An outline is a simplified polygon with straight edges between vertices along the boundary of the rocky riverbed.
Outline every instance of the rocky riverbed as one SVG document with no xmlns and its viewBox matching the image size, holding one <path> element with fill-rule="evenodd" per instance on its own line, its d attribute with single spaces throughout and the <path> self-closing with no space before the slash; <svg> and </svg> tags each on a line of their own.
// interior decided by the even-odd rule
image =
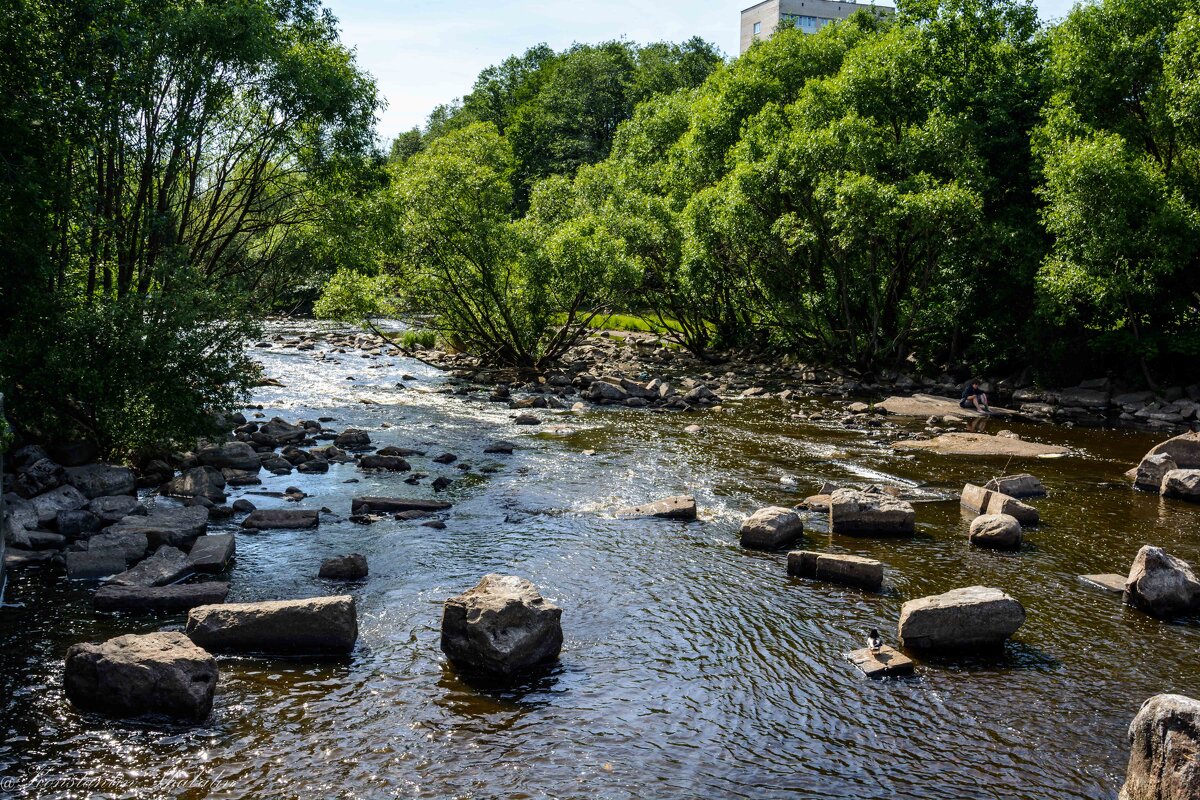
<svg viewBox="0 0 1200 800">
<path fill-rule="evenodd" d="M 16 796 L 45 796 L 48 779 L 91 781 L 102 793 L 138 796 L 506 796 L 516 792 L 556 797 L 1116 797 L 1130 753 L 1125 732 L 1145 698 L 1164 692 L 1200 695 L 1200 672 L 1193 665 L 1200 629 L 1190 616 L 1165 623 L 1078 579 L 1081 574 L 1125 573 L 1144 544 L 1197 564 L 1200 505 L 1133 489 L 1126 473 L 1164 435 L 986 419 L 877 415 L 868 395 L 857 408 L 837 376 L 798 377 L 794 368 L 698 365 L 668 348 L 596 338 L 577 363 L 538 378 L 484 371 L 460 358 L 424 352 L 425 364 L 354 332 L 276 325 L 257 352 L 265 379 L 237 426 L 242 445 L 183 455 L 140 476 L 139 500 L 157 524 L 125 518 L 116 534 L 164 537 L 162 517 L 211 508 L 205 538 L 228 536 L 237 544 L 235 560 L 197 585 L 228 582 L 229 616 L 249 603 L 330 596 L 356 613 L 353 650 L 341 656 L 220 654 L 212 713 L 199 725 L 117 722 L 72 707 L 62 688 L 68 647 L 127 634 L 184 631 L 186 614 L 171 608 L 150 616 L 99 609 L 95 581 L 65 579 L 61 555 L 14 567 L 0 625 L 0 777 Z M 439 648 L 442 603 L 469 590 L 487 573 L 522 575 L 561 613 L 562 651 L 556 664 L 515 685 L 463 678 Z M 846 658 L 877 627 L 888 645 L 900 646 L 898 622 L 941 596 L 972 585 L 996 589 L 966 594 L 1023 610 L 1000 653 L 988 657 L 917 653 L 912 676 L 870 681 Z M 787 510 L 826 490 L 873 486 L 885 504 L 912 504 L 916 524 L 901 537 L 830 534 L 826 515 L 802 506 L 787 538 L 812 556 L 812 576 L 884 574 L 879 591 L 790 574 L 786 550 L 743 548 L 745 516 L 768 505 Z M 960 505 L 962 487 L 1020 471 L 1036 473 L 1049 496 L 1029 500 L 1041 517 L 1009 551 L 969 544 L 973 515 Z M 1000 455 L 898 449 L 895 444 L 958 433 L 998 438 L 1054 449 Z M 694 497 L 696 513 L 665 520 L 617 513 L 678 494 Z M 323 571 L 324 561 L 354 553 L 365 555 L 368 576 Z M 230 623 L 209 612 L 187 628 L 205 626 L 228 648 Z M 102 494 L 104 473 L 65 482 Z M 106 500 L 93 513 L 127 511 Z"/>
</svg>

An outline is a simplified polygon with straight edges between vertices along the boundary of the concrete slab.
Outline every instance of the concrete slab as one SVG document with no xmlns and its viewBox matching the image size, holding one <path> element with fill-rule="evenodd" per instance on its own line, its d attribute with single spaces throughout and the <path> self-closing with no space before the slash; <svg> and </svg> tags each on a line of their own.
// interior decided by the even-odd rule
<svg viewBox="0 0 1200 800">
<path fill-rule="evenodd" d="M 873 651 L 868 648 L 857 650 L 847 654 L 848 660 L 869 677 L 876 678 L 893 676 L 910 675 L 914 670 L 914 662 L 902 653 L 887 645 L 883 645 L 879 650 Z"/>
</svg>

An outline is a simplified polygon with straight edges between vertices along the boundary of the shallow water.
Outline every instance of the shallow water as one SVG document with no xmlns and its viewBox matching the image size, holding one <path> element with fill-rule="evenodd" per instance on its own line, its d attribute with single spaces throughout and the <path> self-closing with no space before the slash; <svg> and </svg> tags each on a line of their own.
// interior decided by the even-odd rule
<svg viewBox="0 0 1200 800">
<path fill-rule="evenodd" d="M 445 531 L 389 520 L 365 527 L 345 521 L 353 493 L 429 497 L 398 474 L 366 475 L 345 464 L 322 476 L 264 476 L 263 491 L 297 485 L 312 495 L 298 507 L 333 509 L 317 531 L 239 532 L 230 601 L 340 594 L 344 587 L 315 578 L 321 558 L 356 550 L 369 557 L 371 578 L 349 590 L 359 602 L 360 640 L 352 657 L 331 661 L 223 658 L 214 714 L 201 728 L 120 724 L 73 711 L 61 692 L 63 654 L 75 642 L 180 626 L 181 618 L 102 617 L 91 610 L 89 588 L 69 585 L 48 570 L 14 573 L 0 618 L 0 795 L 37 797 L 520 798 L 1116 798 L 1128 753 L 1124 732 L 1143 699 L 1160 691 L 1200 695 L 1197 624 L 1162 624 L 1077 581 L 1079 573 L 1124 572 L 1140 545 L 1153 542 L 1194 563 L 1200 558 L 1200 508 L 1132 492 L 1121 475 L 1156 439 L 1140 433 L 1012 425 L 1022 436 L 1071 446 L 1071 457 L 1007 464 L 1005 459 L 896 455 L 872 434 L 788 418 L 798 406 L 767 400 L 728 404 L 734 413 L 665 414 L 613 409 L 546 417 L 570 428 L 557 434 L 513 425 L 506 407 L 438 392 L 448 377 L 413 360 L 273 350 L 255 352 L 285 387 L 260 389 L 254 400 L 288 419 L 334 416 L 333 428 L 368 427 L 374 444 L 425 448 L 414 470 L 459 479 L 461 471 L 428 461 L 445 450 L 476 466 L 501 465 L 500 472 L 455 481 Z M 784 554 L 742 551 L 735 531 L 743 515 L 764 504 L 795 504 L 824 481 L 915 486 L 931 497 L 1007 471 L 1039 474 L 1051 493 L 1037 504 L 1044 522 L 1015 554 L 972 549 L 957 501 L 918 503 L 918 535 L 902 541 L 832 536 L 813 518 L 799 547 L 870 555 L 886 563 L 886 590 L 878 595 L 787 577 Z M 470 686 L 447 667 L 438 647 L 440 603 L 493 571 L 526 576 L 564 610 L 565 646 L 559 666 L 537 680 L 502 691 Z M 973 583 L 1002 588 L 1025 604 L 1029 620 L 998 660 L 920 660 L 915 677 L 872 682 L 843 658 L 876 626 L 892 641 L 903 601 Z M 687 491 L 696 493 L 702 519 L 694 524 L 611 519 L 612 508 Z M 520 443 L 513 456 L 484 456 L 483 447 L 500 437 Z M 405 372 L 417 376 L 405 391 L 393 388 Z M 682 428 L 698 421 L 705 433 L 689 436 Z M 261 508 L 283 502 L 250 495 Z"/>
</svg>

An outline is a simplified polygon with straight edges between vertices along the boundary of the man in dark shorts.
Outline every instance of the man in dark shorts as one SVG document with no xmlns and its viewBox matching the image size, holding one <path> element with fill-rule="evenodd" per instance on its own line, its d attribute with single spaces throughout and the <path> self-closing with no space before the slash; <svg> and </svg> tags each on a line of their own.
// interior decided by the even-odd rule
<svg viewBox="0 0 1200 800">
<path fill-rule="evenodd" d="M 960 401 L 960 407 L 967 409 L 972 409 L 982 413 L 990 413 L 987 395 L 980 387 L 980 380 L 974 379 L 970 383 L 963 391 Z"/>
</svg>

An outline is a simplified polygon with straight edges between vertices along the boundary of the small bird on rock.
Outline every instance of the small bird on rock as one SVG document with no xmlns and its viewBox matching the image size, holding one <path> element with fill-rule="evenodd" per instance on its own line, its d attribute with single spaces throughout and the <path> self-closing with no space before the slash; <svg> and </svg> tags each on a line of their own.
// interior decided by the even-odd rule
<svg viewBox="0 0 1200 800">
<path fill-rule="evenodd" d="M 872 652 L 876 652 L 880 650 L 882 644 L 879 632 L 877 628 L 871 628 L 868 633 L 867 638 L 867 643 L 868 647 Z"/>
</svg>

